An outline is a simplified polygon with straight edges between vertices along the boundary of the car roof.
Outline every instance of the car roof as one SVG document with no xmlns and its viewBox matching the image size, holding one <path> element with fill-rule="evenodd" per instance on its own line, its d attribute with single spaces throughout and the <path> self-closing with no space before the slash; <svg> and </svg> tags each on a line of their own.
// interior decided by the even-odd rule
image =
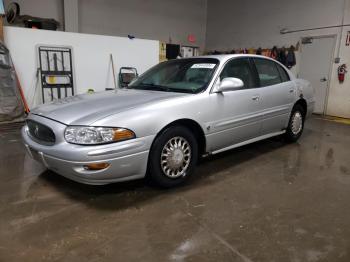
<svg viewBox="0 0 350 262">
<path fill-rule="evenodd" d="M 284 65 L 282 64 L 278 61 L 272 58 L 265 56 L 261 55 L 249 54 L 220 54 L 216 55 L 207 55 L 195 57 L 191 57 L 194 58 L 210 58 L 219 60 L 220 64 L 224 64 L 229 60 L 234 58 L 245 57 L 259 58 L 273 61 L 281 66 L 288 72 L 289 76 L 291 79 L 295 79 L 295 77 L 293 73 Z M 187 58 L 183 58 L 181 59 L 185 59 Z"/>
<path fill-rule="evenodd" d="M 196 58 L 213 58 L 217 59 L 221 61 L 226 61 L 232 58 L 241 57 L 250 57 L 261 58 L 265 59 L 274 60 L 270 58 L 265 56 L 252 54 L 220 54 L 218 55 L 211 55 L 199 56 Z"/>
</svg>

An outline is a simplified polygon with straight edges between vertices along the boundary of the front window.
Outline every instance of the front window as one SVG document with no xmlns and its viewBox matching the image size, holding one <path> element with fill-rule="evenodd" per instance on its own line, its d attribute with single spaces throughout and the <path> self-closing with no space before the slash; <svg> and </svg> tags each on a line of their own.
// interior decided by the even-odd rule
<svg viewBox="0 0 350 262">
<path fill-rule="evenodd" d="M 227 63 L 221 73 L 220 78 L 222 80 L 225 78 L 237 78 L 243 81 L 244 85 L 243 89 L 256 88 L 258 85 L 256 78 L 253 73 L 252 70 L 250 62 L 248 58 L 235 58 Z"/>
<path fill-rule="evenodd" d="M 129 85 L 129 88 L 144 90 L 150 90 L 174 92 L 191 93 L 199 93 L 207 88 L 219 63 L 218 59 L 208 58 L 192 58 L 190 59 L 183 59 L 173 60 L 158 64 L 158 65 L 152 68 Z"/>
</svg>

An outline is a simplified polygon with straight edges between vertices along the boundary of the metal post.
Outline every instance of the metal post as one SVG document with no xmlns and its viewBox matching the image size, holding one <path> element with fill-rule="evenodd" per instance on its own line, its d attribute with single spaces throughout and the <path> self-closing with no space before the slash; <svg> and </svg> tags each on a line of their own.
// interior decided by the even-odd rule
<svg viewBox="0 0 350 262">
<path fill-rule="evenodd" d="M 113 56 L 114 55 L 110 54 L 111 63 L 112 67 L 112 71 L 113 75 L 114 85 L 115 89 L 117 89 L 116 79 L 115 74 L 115 70 L 114 65 Z"/>
</svg>

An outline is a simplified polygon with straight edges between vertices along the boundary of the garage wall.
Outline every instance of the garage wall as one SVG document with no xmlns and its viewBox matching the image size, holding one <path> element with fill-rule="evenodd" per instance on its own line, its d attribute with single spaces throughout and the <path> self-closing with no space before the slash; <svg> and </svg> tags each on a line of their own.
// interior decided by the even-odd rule
<svg viewBox="0 0 350 262">
<path fill-rule="evenodd" d="M 281 35 L 280 30 L 284 28 L 291 30 L 336 25 L 341 24 L 345 2 L 345 24 L 350 24 L 350 0 L 316 0 L 296 0 L 292 1 L 286 0 L 268 0 L 264 1 L 244 0 L 235 0 L 231 1 L 221 0 L 208 0 L 206 50 L 232 50 L 232 48 L 256 48 L 260 47 L 265 48 L 271 48 L 275 45 L 280 46 L 286 46 L 295 45 L 302 37 L 307 36 L 337 35 L 337 47 L 340 36 L 340 28 L 327 29 Z M 347 75 L 347 79 L 343 84 L 339 84 L 337 77 L 337 68 L 340 64 L 333 64 L 332 75 L 330 85 L 327 111 L 326 114 L 350 118 L 350 74 Z M 340 52 L 341 63 L 347 63 L 350 68 L 350 47 L 345 47 L 345 42 L 346 34 L 350 29 L 345 27 L 343 31 L 343 35 Z M 298 64 L 293 70 L 298 75 Z M 338 55 L 336 49 L 334 56 Z"/>
<path fill-rule="evenodd" d="M 194 34 L 197 39 L 197 45 L 204 49 L 206 29 L 206 15 L 207 9 L 206 4 L 207 0 L 126 0 L 102 0 L 98 1 L 94 0 L 79 0 L 79 20 L 80 32 L 125 36 L 129 34 L 134 35 L 139 38 L 155 39 L 168 42 L 170 36 L 173 43 L 188 44 L 187 38 L 188 34 Z"/>
<path fill-rule="evenodd" d="M 199 46 L 204 50 L 206 31 L 207 0 L 120 0 L 78 0 L 78 8 L 79 32 L 93 34 L 121 36 L 134 35 L 139 38 L 159 40 L 168 42 L 170 37 L 173 43 L 188 45 Z M 64 0 L 15 0 L 21 5 L 21 13 L 36 16 L 46 17 L 55 19 L 64 25 Z M 191 45 L 187 40 L 188 33 L 196 36 L 197 42 Z M 13 0 L 5 0 L 6 7 Z M 65 28 L 62 25 L 61 29 Z"/>
<path fill-rule="evenodd" d="M 307 0 L 296 0 L 292 1 L 288 0 L 267 0 L 263 1 L 247 0 L 235 0 L 231 1 L 223 0 L 208 0 L 208 15 L 206 50 L 220 49 L 229 49 L 233 47 L 241 48 L 250 47 L 271 47 L 276 44 L 281 45 L 289 45 L 294 42 L 299 40 L 301 34 L 280 35 L 281 28 L 298 29 L 340 24 L 341 22 L 343 6 L 343 0 Z M 306 35 L 311 34 L 308 31 Z"/>
</svg>

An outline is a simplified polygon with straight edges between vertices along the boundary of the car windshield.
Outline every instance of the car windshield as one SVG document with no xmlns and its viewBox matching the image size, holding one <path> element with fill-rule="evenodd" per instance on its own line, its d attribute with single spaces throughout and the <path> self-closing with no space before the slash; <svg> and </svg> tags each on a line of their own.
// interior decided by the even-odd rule
<svg viewBox="0 0 350 262">
<path fill-rule="evenodd" d="M 152 68 L 131 83 L 128 88 L 145 90 L 166 91 L 171 92 L 194 93 L 198 93 L 207 88 L 219 62 L 217 59 L 211 58 L 193 58 L 189 59 L 181 59 L 173 60 L 161 63 Z"/>
</svg>

